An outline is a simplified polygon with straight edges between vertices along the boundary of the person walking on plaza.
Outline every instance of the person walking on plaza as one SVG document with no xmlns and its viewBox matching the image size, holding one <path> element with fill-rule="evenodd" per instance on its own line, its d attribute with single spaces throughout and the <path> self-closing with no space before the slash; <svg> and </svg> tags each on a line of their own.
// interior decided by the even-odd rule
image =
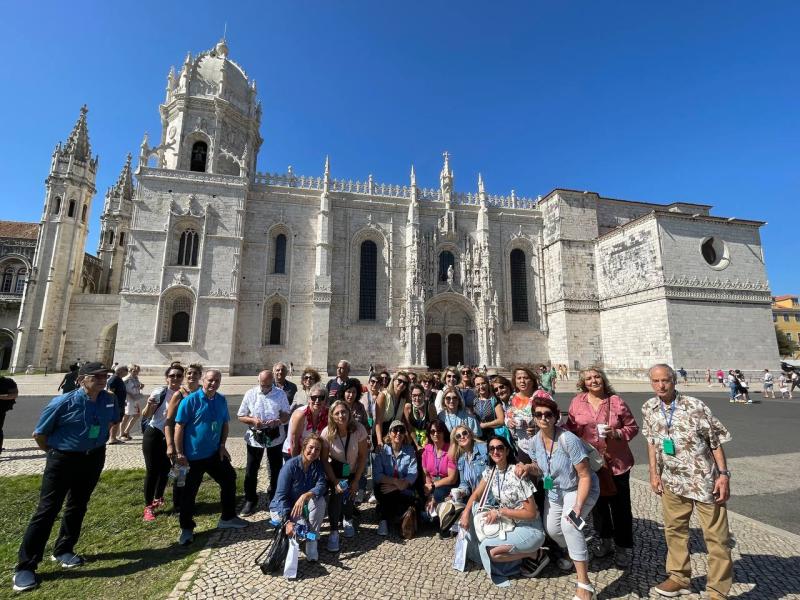
<svg viewBox="0 0 800 600">
<path fill-rule="evenodd" d="M 712 376 L 711 369 L 707 367 L 706 371 L 705 378 L 707 386 L 710 388 L 712 387 Z"/>
<path fill-rule="evenodd" d="M 774 384 L 774 376 L 770 373 L 768 369 L 764 369 L 764 373 L 762 377 L 762 381 L 763 385 L 762 390 L 762 398 L 769 398 L 771 393 L 771 398 L 775 399 Z"/>
<path fill-rule="evenodd" d="M 731 439 L 731 435 L 701 400 L 679 393 L 676 389 L 677 375 L 669 365 L 657 364 L 650 369 L 649 376 L 655 396 L 644 403 L 642 410 L 643 420 L 642 432 L 648 443 L 649 474 L 652 491 L 661 497 L 667 550 L 666 569 L 669 577 L 653 589 L 662 596 L 674 597 L 691 593 L 691 568 L 689 546 L 689 524 L 693 512 L 698 517 L 708 551 L 707 599 L 725 600 L 734 581 L 726 503 L 730 495 L 730 474 L 722 444 Z"/>
<path fill-rule="evenodd" d="M 113 394 L 116 399 L 117 406 L 119 413 L 121 419 L 124 415 L 127 402 L 127 389 L 124 380 L 128 373 L 127 367 L 123 365 L 114 366 L 113 375 L 107 379 L 107 390 Z M 109 435 L 109 444 L 119 444 L 124 442 L 121 438 L 121 420 L 120 422 L 113 425 Z"/>
<path fill-rule="evenodd" d="M 248 516 L 256 512 L 258 501 L 257 486 L 258 472 L 266 449 L 270 475 L 268 493 L 270 502 L 274 496 L 279 473 L 283 463 L 282 448 L 286 435 L 286 428 L 290 415 L 290 407 L 286 392 L 274 385 L 273 371 L 265 370 L 258 374 L 259 384 L 246 392 L 237 414 L 239 421 L 248 426 L 244 436 L 247 452 L 247 460 L 244 484 L 245 502 L 239 515 Z"/>
<path fill-rule="evenodd" d="M 719 368 L 716 372 L 717 381 L 723 389 L 726 387 L 725 382 L 725 374 L 723 370 Z"/>
<path fill-rule="evenodd" d="M 596 448 L 605 458 L 607 472 L 597 473 L 600 478 L 600 495 L 592 511 L 594 528 L 600 538 L 599 544 L 592 550 L 595 557 L 603 557 L 613 551 L 617 567 L 628 568 L 632 562 L 633 538 L 633 521 L 629 478 L 635 460 L 628 444 L 639 433 L 639 427 L 628 405 L 616 394 L 603 370 L 598 367 L 591 367 L 580 371 L 577 387 L 580 391 L 571 401 L 565 428 Z"/>
<path fill-rule="evenodd" d="M 0 376 L 0 454 L 2 454 L 2 447 L 4 439 L 3 430 L 5 420 L 7 412 L 12 410 L 18 395 L 18 390 L 16 382 L 11 378 Z"/>
<path fill-rule="evenodd" d="M 789 380 L 785 373 L 782 372 L 779 377 L 779 386 L 781 394 L 781 399 L 792 399 L 791 393 L 789 389 Z"/>
<path fill-rule="evenodd" d="M 139 364 L 131 364 L 127 366 L 128 374 L 123 380 L 126 387 L 126 400 L 124 416 L 120 429 L 121 430 L 120 439 L 127 441 L 131 440 L 130 432 L 135 421 L 140 421 L 141 409 L 139 402 L 144 385 L 138 379 L 140 368 Z"/>
<path fill-rule="evenodd" d="M 69 372 L 66 373 L 58 387 L 57 390 L 63 393 L 67 393 L 79 387 L 76 381 L 79 369 L 79 364 L 73 364 L 69 366 Z"/>
<path fill-rule="evenodd" d="M 120 413 L 114 396 L 104 390 L 110 371 L 99 362 L 87 362 L 79 369 L 78 380 L 79 388 L 66 394 L 55 397 L 43 410 L 33 433 L 34 442 L 47 454 L 41 487 L 39 503 L 23 537 L 13 578 L 13 590 L 24 591 L 35 588 L 39 583 L 36 573 L 37 566 L 43 558 L 45 547 L 56 518 L 66 500 L 60 531 L 53 548 L 52 558 L 63 568 L 80 567 L 85 561 L 74 552 L 89 501 L 101 474 L 105 460 L 105 448 L 111 425 L 119 422 Z"/>
<path fill-rule="evenodd" d="M 175 436 L 176 461 L 182 466 L 188 466 L 189 470 L 186 476 L 185 487 L 180 503 L 180 522 L 181 532 L 178 542 L 184 546 L 193 541 L 195 499 L 204 475 L 208 473 L 219 485 L 222 513 L 217 525 L 219 529 L 244 528 L 250 523 L 237 517 L 235 512 L 236 494 L 236 473 L 231 464 L 230 456 L 225 446 L 229 431 L 229 417 L 227 401 L 223 395 L 217 392 L 222 376 L 220 370 L 210 369 L 203 376 L 202 387 L 182 401 L 177 409 Z"/>
</svg>

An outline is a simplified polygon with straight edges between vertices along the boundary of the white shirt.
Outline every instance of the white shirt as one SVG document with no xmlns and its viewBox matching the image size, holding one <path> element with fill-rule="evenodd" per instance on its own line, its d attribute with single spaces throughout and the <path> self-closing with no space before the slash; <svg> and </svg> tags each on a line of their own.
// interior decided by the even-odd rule
<svg viewBox="0 0 800 600">
<path fill-rule="evenodd" d="M 252 388 L 245 393 L 240 407 L 237 413 L 238 417 L 255 417 L 263 421 L 279 419 L 281 412 L 288 414 L 290 410 L 286 393 L 282 390 L 273 385 L 268 393 L 264 393 L 259 386 Z M 279 435 L 269 443 L 269 448 L 282 445 L 286 437 L 286 427 L 279 427 Z M 263 446 L 254 440 L 252 431 L 248 428 L 244 437 L 245 441 L 249 446 L 261 448 Z"/>
</svg>

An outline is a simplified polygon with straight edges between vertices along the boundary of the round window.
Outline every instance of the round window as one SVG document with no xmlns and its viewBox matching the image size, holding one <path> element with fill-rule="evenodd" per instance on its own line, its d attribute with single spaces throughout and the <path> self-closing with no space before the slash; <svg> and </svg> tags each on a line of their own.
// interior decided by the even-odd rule
<svg viewBox="0 0 800 600">
<path fill-rule="evenodd" d="M 721 239 L 712 236 L 704 238 L 700 245 L 700 251 L 703 258 L 710 267 L 717 270 L 721 270 L 727 267 L 730 262 L 728 247 Z"/>
</svg>

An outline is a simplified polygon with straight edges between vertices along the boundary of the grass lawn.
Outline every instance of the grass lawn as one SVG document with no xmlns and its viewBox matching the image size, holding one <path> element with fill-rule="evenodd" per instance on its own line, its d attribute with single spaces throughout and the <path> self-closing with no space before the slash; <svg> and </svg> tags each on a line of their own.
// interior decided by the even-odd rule
<svg viewBox="0 0 800 600">
<path fill-rule="evenodd" d="M 84 566 L 73 570 L 63 570 L 49 559 L 60 521 L 56 521 L 43 560 L 38 569 L 43 584 L 37 589 L 20 596 L 26 599 L 75 599 L 136 598 L 147 600 L 166 597 L 203 546 L 219 518 L 219 487 L 207 478 L 202 485 L 197 500 L 195 542 L 187 547 L 178 546 L 177 539 L 180 531 L 177 516 L 161 514 L 154 523 L 142 522 L 144 470 L 104 471 L 91 498 L 76 551 L 88 561 Z M 0 505 L 2 512 L 0 523 L 0 598 L 16 596 L 11 588 L 11 579 L 19 545 L 28 522 L 37 505 L 41 476 L 0 477 Z M 237 480 L 240 495 L 244 474 L 239 470 Z M 168 507 L 171 502 L 171 492 L 168 486 L 166 497 Z"/>
</svg>

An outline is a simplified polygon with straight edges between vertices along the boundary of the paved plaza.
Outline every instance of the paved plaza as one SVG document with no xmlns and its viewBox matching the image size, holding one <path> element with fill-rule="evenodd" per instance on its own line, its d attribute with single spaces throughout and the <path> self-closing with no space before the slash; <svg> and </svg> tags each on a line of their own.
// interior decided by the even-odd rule
<svg viewBox="0 0 800 600">
<path fill-rule="evenodd" d="M 169 597 L 192 599 L 233 598 L 327 599 L 372 598 L 390 593 L 399 598 L 572 598 L 574 574 L 563 574 L 551 565 L 536 580 L 516 579 L 510 588 L 496 589 L 476 564 L 463 574 L 451 568 L 455 540 L 444 540 L 423 530 L 415 539 L 406 541 L 396 536 L 378 537 L 374 505 L 361 505 L 357 537 L 343 542 L 339 555 L 326 552 L 324 530 L 318 564 L 307 563 L 301 554 L 298 580 L 292 581 L 263 575 L 253 561 L 266 546 L 271 535 L 263 497 L 260 511 L 248 519 L 254 524 L 243 531 L 214 532 L 206 538 L 206 547 L 176 585 Z M 732 481 L 731 528 L 735 537 L 735 581 L 730 597 L 753 599 L 800 598 L 800 536 L 783 529 L 796 530 L 797 478 L 788 474 L 799 459 L 790 434 L 797 422 L 798 401 L 770 401 L 754 406 L 729 405 L 722 393 L 698 387 L 690 392 L 705 398 L 714 411 L 730 427 L 735 439 L 726 447 L 735 476 Z M 636 547 L 634 564 L 626 572 L 616 568 L 611 557 L 591 562 L 591 577 L 600 598 L 651 598 L 650 588 L 663 579 L 666 548 L 663 537 L 660 503 L 646 485 L 646 462 L 640 437 L 633 446 L 637 462 L 631 481 Z M 42 473 L 44 456 L 30 439 L 17 433 L 4 441 L 6 450 L 0 460 L 0 476 Z M 7 420 L 6 434 L 32 429 L 50 382 L 32 380 L 20 386 L 25 394 Z M 129 443 L 108 447 L 106 469 L 144 468 L 139 437 Z M 700 528 L 694 523 L 691 540 L 695 598 L 705 587 L 706 559 Z M 253 378 L 231 378 L 223 384 L 233 411 Z M 648 384 L 628 383 L 619 386 L 637 416 Z M 235 467 L 245 467 L 245 447 L 234 422 L 228 445 Z M 782 525 L 780 514 L 792 517 L 779 529 L 762 521 Z M 565 407 L 571 393 L 558 394 L 559 403 Z M 260 488 L 267 484 L 262 475 Z"/>
</svg>

